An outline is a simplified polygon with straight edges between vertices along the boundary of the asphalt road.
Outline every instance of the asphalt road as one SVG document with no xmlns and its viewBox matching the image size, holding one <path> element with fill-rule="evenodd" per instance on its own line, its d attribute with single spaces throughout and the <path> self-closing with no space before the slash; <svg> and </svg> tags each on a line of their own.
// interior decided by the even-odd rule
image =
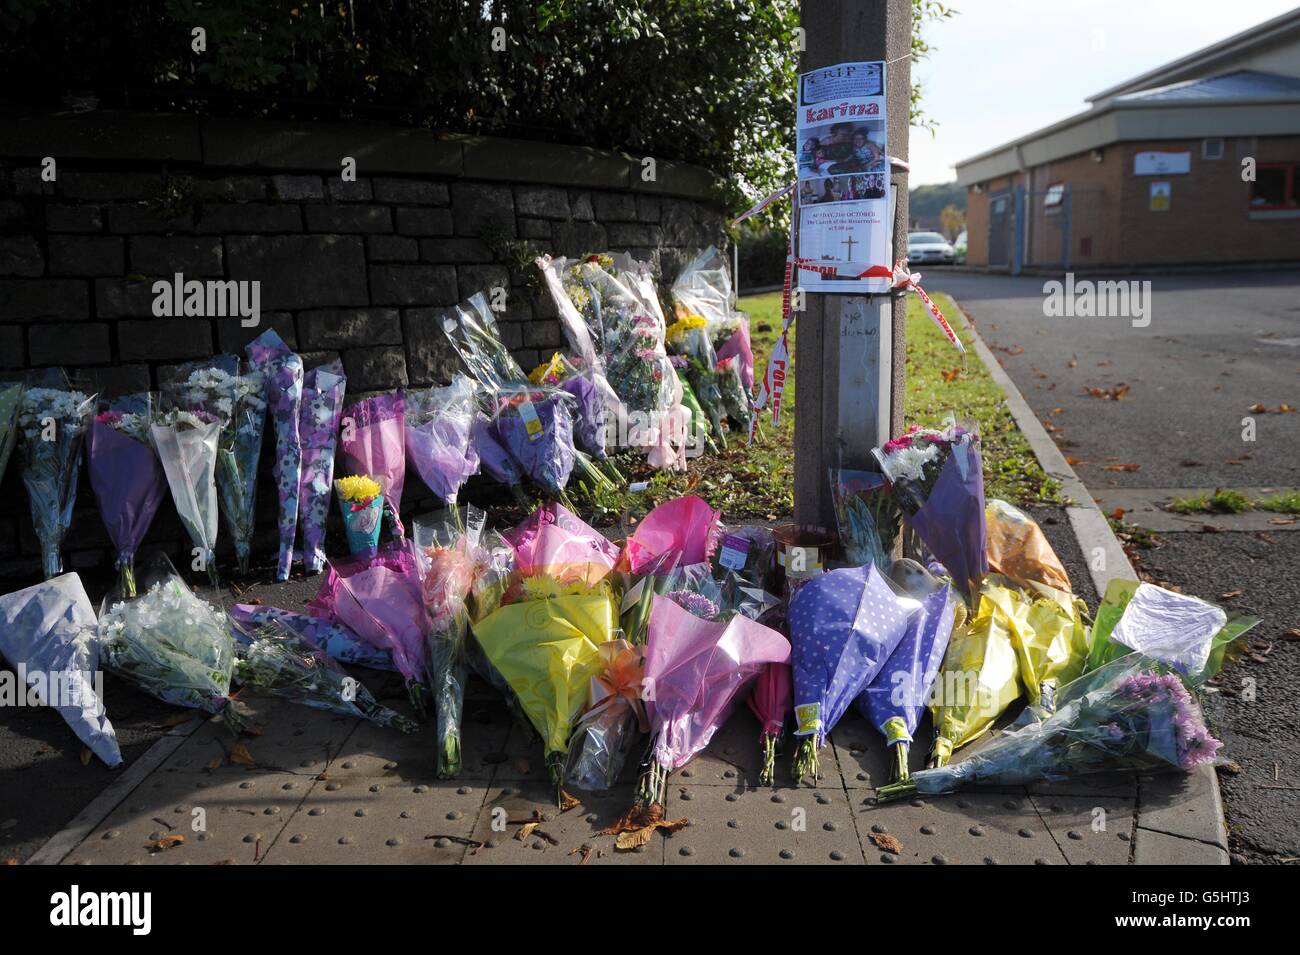
<svg viewBox="0 0 1300 955">
<path fill-rule="evenodd" d="M 1138 329 L 1126 318 L 1055 318 L 1044 315 L 1044 279 L 933 271 L 924 280 L 928 289 L 947 292 L 960 302 L 1039 418 L 1045 423 L 1102 509 L 1123 488 L 1300 487 L 1300 413 L 1275 413 L 1282 403 L 1300 408 L 1300 272 L 1259 272 L 1209 276 L 1143 276 L 1152 282 L 1151 325 Z M 1139 573 L 1263 620 L 1251 634 L 1253 650 L 1227 666 L 1218 683 L 1222 691 L 1207 698 L 1207 714 L 1234 766 L 1221 774 L 1234 862 L 1300 862 L 1300 642 L 1287 632 L 1300 627 L 1300 522 L 1249 532 L 1215 531 L 1216 518 L 1190 521 L 1186 532 L 1160 532 L 1153 547 L 1134 552 Z M 1122 401 L 1095 397 L 1086 390 L 1116 388 L 1129 385 Z M 1242 418 L 1255 417 L 1257 441 L 1242 442 Z M 1106 470 L 1113 464 L 1138 464 L 1138 470 Z M 1274 413 L 1250 412 L 1258 402 Z"/>
</svg>

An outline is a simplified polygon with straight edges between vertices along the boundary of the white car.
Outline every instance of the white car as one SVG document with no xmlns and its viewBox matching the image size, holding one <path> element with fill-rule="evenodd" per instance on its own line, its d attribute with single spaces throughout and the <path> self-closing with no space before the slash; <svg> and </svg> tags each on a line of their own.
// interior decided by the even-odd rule
<svg viewBox="0 0 1300 955">
<path fill-rule="evenodd" d="M 915 232 L 908 235 L 907 255 L 909 263 L 913 265 L 931 263 L 953 264 L 955 260 L 955 253 L 952 245 L 939 233 L 931 232 Z"/>
</svg>

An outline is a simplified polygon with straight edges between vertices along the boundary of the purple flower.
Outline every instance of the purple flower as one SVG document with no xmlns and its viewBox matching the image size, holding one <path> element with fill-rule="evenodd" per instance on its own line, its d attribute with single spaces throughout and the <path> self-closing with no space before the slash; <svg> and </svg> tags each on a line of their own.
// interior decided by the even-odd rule
<svg viewBox="0 0 1300 955">
<path fill-rule="evenodd" d="M 710 621 L 720 613 L 720 609 L 713 601 L 701 594 L 687 590 L 678 590 L 667 593 L 665 596 L 695 616 Z"/>
</svg>

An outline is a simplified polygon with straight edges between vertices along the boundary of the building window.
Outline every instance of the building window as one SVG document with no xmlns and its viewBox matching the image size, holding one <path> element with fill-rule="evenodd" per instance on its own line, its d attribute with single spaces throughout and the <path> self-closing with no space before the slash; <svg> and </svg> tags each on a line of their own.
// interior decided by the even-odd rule
<svg viewBox="0 0 1300 955">
<path fill-rule="evenodd" d="M 1257 168 L 1255 181 L 1251 184 L 1250 201 L 1251 211 L 1283 210 L 1292 210 L 1300 208 L 1300 197 L 1297 186 L 1300 182 L 1300 163 L 1288 164 L 1260 164 Z"/>
<path fill-rule="evenodd" d="M 1059 211 L 1063 203 L 1065 188 L 1064 183 L 1059 182 L 1049 184 L 1044 195 L 1043 203 L 1045 211 L 1050 212 L 1054 212 Z"/>
<path fill-rule="evenodd" d="M 1224 140 L 1221 138 L 1207 138 L 1202 141 L 1202 148 L 1201 152 L 1203 160 L 1218 160 L 1223 158 L 1224 152 Z"/>
</svg>

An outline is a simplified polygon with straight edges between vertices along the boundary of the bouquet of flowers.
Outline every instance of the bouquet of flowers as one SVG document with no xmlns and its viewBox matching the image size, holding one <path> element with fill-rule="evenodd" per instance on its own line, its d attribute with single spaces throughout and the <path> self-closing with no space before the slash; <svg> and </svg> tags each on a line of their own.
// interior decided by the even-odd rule
<svg viewBox="0 0 1300 955">
<path fill-rule="evenodd" d="M 1199 685 L 1214 677 L 1221 668 L 1228 648 L 1261 622 L 1259 617 L 1229 614 L 1209 602 L 1144 583 L 1116 579 L 1109 582 L 1092 626 L 1086 670 L 1093 670 L 1136 650 L 1157 661 L 1175 668 L 1190 683 Z M 1139 595 L 1131 615 L 1128 610 Z"/>
<path fill-rule="evenodd" d="M 17 441 L 18 433 L 17 422 L 22 403 L 24 388 L 21 382 L 0 382 L 0 478 L 3 478 L 10 456 Z"/>
<path fill-rule="evenodd" d="M 883 571 L 887 571 L 899 529 L 899 513 L 886 478 L 878 472 L 831 468 L 829 474 L 838 533 L 848 563 L 859 565 L 873 563 Z"/>
<path fill-rule="evenodd" d="M 564 585 L 580 583 L 592 589 L 611 574 L 618 559 L 618 549 L 598 531 L 591 527 L 562 505 L 550 503 L 539 508 L 512 530 L 504 532 L 501 536 L 514 550 L 514 570 L 517 577 L 548 577 Z"/>
<path fill-rule="evenodd" d="M 935 581 L 936 589 L 928 593 L 912 593 L 920 602 L 920 609 L 910 620 L 904 636 L 877 675 L 854 702 L 855 707 L 884 737 L 894 756 L 892 781 L 905 780 L 910 774 L 908 759 L 913 735 L 930 695 L 952 633 L 956 610 L 962 603 L 948 584 Z"/>
<path fill-rule="evenodd" d="M 143 691 L 167 703 L 221 715 L 231 730 L 238 733 L 247 722 L 241 708 L 229 697 L 235 649 L 224 612 L 195 596 L 163 557 L 159 564 L 146 571 L 146 591 L 135 599 L 116 603 L 101 617 L 99 628 L 101 651 L 106 666 Z"/>
<path fill-rule="evenodd" d="M 401 392 L 373 396 L 345 408 L 342 417 L 344 425 L 340 447 L 344 474 L 354 476 L 369 476 L 379 481 L 386 497 L 385 509 L 392 523 L 395 536 L 401 538 L 405 533 L 399 514 L 405 477 L 405 395 Z"/>
<path fill-rule="evenodd" d="M 247 642 L 247 638 L 261 627 L 274 623 L 284 626 L 313 647 L 321 650 L 337 662 L 386 671 L 394 671 L 391 653 L 362 640 L 347 627 L 329 620 L 269 606 L 248 604 L 235 604 L 228 612 L 228 617 L 239 632 L 235 634 L 237 641 Z"/>
<path fill-rule="evenodd" d="M 427 668 L 426 638 L 428 621 L 416 558 L 408 542 L 402 541 L 381 549 L 376 555 L 360 555 L 329 563 L 318 593 L 307 606 L 310 614 L 343 626 L 376 648 L 388 651 L 397 670 L 403 676 L 416 713 L 426 713 L 423 681 Z"/>
<path fill-rule="evenodd" d="M 620 638 L 599 645 L 601 669 L 592 677 L 587 708 L 574 728 L 565 778 L 572 786 L 592 791 L 607 790 L 615 785 L 638 734 L 647 732 L 648 726 L 642 696 L 643 648 Z"/>
<path fill-rule="evenodd" d="M 650 615 L 644 676 L 647 715 L 652 739 L 649 763 L 638 784 L 636 814 L 663 804 L 668 775 L 706 748 L 718 728 L 725 723 L 737 701 L 768 664 L 783 663 L 790 659 L 790 643 L 780 634 L 740 614 L 718 621 L 701 619 L 668 597 L 655 595 Z"/>
<path fill-rule="evenodd" d="M 480 409 L 475 415 L 471 433 L 472 452 L 478 459 L 482 470 L 494 480 L 508 487 L 518 504 L 527 507 L 532 505 L 522 490 L 523 474 L 518 465 L 497 438 L 493 429 L 491 420 Z"/>
<path fill-rule="evenodd" d="M 1088 654 L 1088 635 L 1085 623 L 1086 607 L 1081 599 L 1043 584 L 1028 582 L 1020 589 L 999 575 L 989 574 L 980 592 L 982 602 L 989 602 L 1002 619 L 1017 655 L 1022 683 L 1030 704 L 1052 707 L 1051 701 L 1057 687 L 1072 680 L 1083 672 Z"/>
<path fill-rule="evenodd" d="M 707 562 L 717 549 L 722 536 L 719 512 L 698 496 L 688 495 L 658 505 L 647 514 L 626 541 L 618 566 L 635 574 L 644 573 L 654 563 L 669 555 L 673 564 L 688 565 Z"/>
<path fill-rule="evenodd" d="M 34 387 L 24 392 L 18 423 L 23 438 L 23 480 L 28 492 L 32 519 L 41 548 L 44 578 L 49 579 L 62 573 L 61 543 L 71 524 L 84 443 L 95 407 L 94 399 L 78 391 Z"/>
<path fill-rule="evenodd" d="M 794 688 L 795 735 L 803 737 L 795 756 L 795 779 L 819 776 L 818 753 L 826 737 L 855 698 L 870 685 L 903 638 L 920 605 L 916 600 L 898 595 L 873 563 L 864 567 L 834 570 L 809 580 L 794 594 L 789 610 Z"/>
<path fill-rule="evenodd" d="M 335 480 L 340 510 L 350 551 L 353 556 L 361 554 L 372 555 L 377 552 L 384 504 L 384 497 L 380 483 L 369 476 L 351 476 Z"/>
<path fill-rule="evenodd" d="M 974 617 L 964 626 L 955 627 L 934 685 L 934 699 L 930 706 L 935 733 L 929 761 L 931 767 L 946 765 L 955 750 L 981 737 L 1005 710 L 1023 694 L 1020 667 L 1006 617 L 998 611 L 995 603 L 981 597 Z"/>
<path fill-rule="evenodd" d="M 1222 744 L 1210 735 L 1198 706 L 1176 673 L 1139 652 L 1121 658 L 1061 688 L 1057 709 L 1045 719 L 1003 733 L 978 752 L 956 764 L 916 772 L 906 781 L 879 788 L 876 794 L 880 802 L 909 796 L 951 793 L 971 784 L 1018 786 L 1041 781 L 1057 781 L 1085 774 L 1123 770 L 1149 771 L 1171 767 L 1184 771 L 1213 762 Z"/>
<path fill-rule="evenodd" d="M 280 544 L 277 567 L 277 580 L 287 580 L 291 568 L 299 511 L 303 456 L 300 429 L 300 418 L 304 379 L 304 365 L 300 356 L 292 352 L 274 329 L 269 329 L 245 348 L 251 364 L 261 375 L 266 400 L 276 432 L 277 453 L 273 463 L 273 472 L 278 491 Z"/>
<path fill-rule="evenodd" d="M 127 397 L 107 404 L 91 425 L 87 440 L 88 473 L 102 519 L 116 550 L 120 590 L 125 597 L 135 597 L 137 592 L 134 568 L 135 554 L 167 492 L 166 478 L 151 439 L 151 396 L 146 393 Z"/>
<path fill-rule="evenodd" d="M 529 384 L 528 377 L 501 341 L 500 332 L 485 295 L 481 292 L 441 315 L 441 326 L 466 373 L 481 385 L 485 395 L 491 397 L 504 390 L 525 387 Z"/>
<path fill-rule="evenodd" d="M 476 408 L 473 382 L 465 376 L 457 376 L 450 386 L 419 391 L 408 391 L 405 398 L 405 444 L 408 461 L 433 493 L 449 507 L 454 515 L 459 490 L 466 480 L 479 469 L 479 461 L 472 438 Z"/>
<path fill-rule="evenodd" d="M 424 602 L 428 614 L 427 651 L 429 673 L 436 709 L 438 745 L 437 770 L 439 778 L 455 778 L 461 771 L 461 729 L 465 684 L 467 676 L 465 647 L 468 622 L 467 603 L 476 574 L 478 538 L 485 519 L 483 512 L 471 507 L 463 523 L 459 514 L 446 513 L 434 522 L 415 524 L 414 536 Z"/>
<path fill-rule="evenodd" d="M 505 447 L 524 473 L 548 495 L 566 500 L 565 488 L 575 464 L 572 417 L 568 405 L 569 399 L 564 393 L 536 388 L 503 389 L 497 396 L 492 427 L 494 435 L 500 444 Z"/>
<path fill-rule="evenodd" d="M 115 733 L 96 686 L 99 667 L 99 643 L 96 636 L 96 615 L 77 574 L 65 574 L 40 584 L 0 597 L 0 656 L 26 679 L 41 704 L 53 707 L 88 749 L 112 769 L 123 763 Z"/>
<path fill-rule="evenodd" d="M 735 356 L 741 380 L 747 392 L 752 391 L 754 362 L 750 338 L 748 316 L 735 309 L 736 296 L 725 256 L 714 246 L 704 250 L 682 270 L 672 287 L 671 292 L 678 315 L 693 315 L 704 319 L 706 333 L 719 361 Z"/>
<path fill-rule="evenodd" d="M 760 748 L 763 758 L 759 779 L 760 785 L 773 785 L 775 781 L 775 764 L 785 727 L 785 717 L 792 707 L 792 672 L 788 663 L 770 663 L 760 674 L 748 703 L 751 710 L 762 726 L 760 733 Z"/>
<path fill-rule="evenodd" d="M 537 367 L 528 377 L 532 384 L 564 390 L 573 400 L 574 414 L 574 432 L 577 445 L 598 460 L 606 461 L 606 409 L 592 376 L 579 370 L 573 362 L 557 351 L 548 362 Z"/>
<path fill-rule="evenodd" d="M 750 432 L 752 423 L 753 409 L 752 397 L 748 389 L 744 386 L 740 373 L 738 361 L 735 356 L 719 358 L 715 367 L 717 385 L 719 390 L 722 409 L 728 419 L 730 427 L 747 436 Z"/>
<path fill-rule="evenodd" d="M 1019 582 L 1037 582 L 1067 593 L 1073 592 L 1067 573 L 1037 523 L 1022 511 L 1003 501 L 995 499 L 986 503 L 986 551 L 989 570 Z"/>
<path fill-rule="evenodd" d="M 548 770 L 556 788 L 557 802 L 563 802 L 562 780 L 574 725 L 587 703 L 590 681 L 602 671 L 601 646 L 610 641 L 617 622 L 616 605 L 607 594 L 573 592 L 504 604 L 474 625 L 475 635 L 488 660 L 508 684 L 518 704 L 542 738 Z M 570 590 L 579 591 L 582 585 L 574 585 Z"/>
<path fill-rule="evenodd" d="M 974 596 L 987 569 L 985 507 L 979 437 L 976 432 L 954 424 L 940 431 L 912 427 L 907 433 L 872 451 L 893 489 L 893 494 L 908 523 L 951 576 L 959 589 L 968 596 Z"/>
<path fill-rule="evenodd" d="M 352 677 L 324 651 L 305 640 L 282 622 L 272 621 L 258 627 L 236 644 L 236 657 L 233 668 L 234 679 L 243 687 L 277 696 L 316 709 L 360 718 L 410 734 L 419 730 L 416 722 L 378 703 L 367 688 Z"/>
<path fill-rule="evenodd" d="M 183 368 L 180 380 L 167 388 L 168 405 L 190 412 L 203 412 L 221 422 L 216 462 L 215 477 L 222 513 L 235 550 L 241 576 L 248 573 L 254 527 L 258 468 L 266 413 L 266 401 L 261 373 L 239 376 L 239 359 L 231 354 L 203 363 L 195 363 Z"/>
<path fill-rule="evenodd" d="M 299 423 L 299 436 L 302 449 L 302 470 L 299 497 L 299 508 L 304 569 L 311 574 L 321 573 L 325 563 L 324 541 L 333 486 L 334 465 L 341 408 L 346 388 L 346 378 L 341 362 L 336 360 L 305 373 Z"/>
<path fill-rule="evenodd" d="M 203 412 L 190 412 L 174 409 L 155 418 L 151 425 L 151 434 L 179 516 L 197 550 L 214 588 L 220 586 L 215 554 L 218 526 L 218 510 L 215 471 L 222 425 L 220 420 Z"/>
</svg>

